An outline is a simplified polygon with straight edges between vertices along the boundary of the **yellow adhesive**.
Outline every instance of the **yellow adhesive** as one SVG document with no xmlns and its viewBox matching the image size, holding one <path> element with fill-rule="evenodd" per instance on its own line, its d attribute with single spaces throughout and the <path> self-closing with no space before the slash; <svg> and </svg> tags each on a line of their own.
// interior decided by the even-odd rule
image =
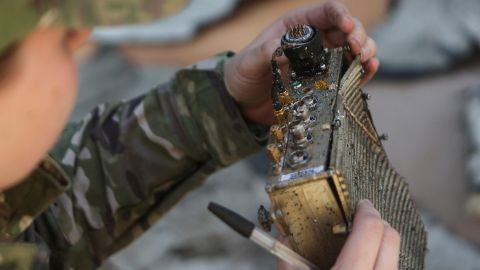
<svg viewBox="0 0 480 270">
<path fill-rule="evenodd" d="M 274 163 L 279 163 L 281 159 L 281 153 L 280 149 L 277 145 L 273 144 L 269 144 L 266 148 L 267 152 L 267 157 Z"/>
<path fill-rule="evenodd" d="M 327 83 L 326 81 L 322 80 L 317 80 L 319 81 L 315 81 L 314 85 L 315 89 L 319 90 L 323 90 L 327 89 L 328 84 Z"/>
</svg>

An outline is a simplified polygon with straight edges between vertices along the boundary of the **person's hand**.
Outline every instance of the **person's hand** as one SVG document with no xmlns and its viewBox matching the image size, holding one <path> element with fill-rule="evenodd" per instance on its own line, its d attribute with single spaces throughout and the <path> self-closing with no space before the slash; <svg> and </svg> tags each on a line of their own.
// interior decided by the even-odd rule
<svg viewBox="0 0 480 270">
<path fill-rule="evenodd" d="M 331 269 L 340 270 L 348 269 L 365 270 L 391 270 L 398 269 L 400 245 L 400 236 L 398 232 L 390 226 L 387 222 L 383 221 L 378 211 L 373 206 L 371 202 L 364 200 L 358 204 L 353 224 L 352 230 L 333 268 Z"/>
<path fill-rule="evenodd" d="M 367 36 L 364 28 L 357 18 L 352 17 L 344 5 L 336 2 L 328 2 L 326 3 L 297 9 L 290 12 L 276 21 L 245 48 L 225 64 L 225 83 L 230 94 L 237 102 L 243 115 L 248 120 L 256 123 L 273 124 L 273 112 L 270 92 L 272 78 L 271 73 L 271 58 L 274 51 L 280 44 L 280 39 L 289 27 L 299 24 L 310 24 L 322 30 L 327 47 L 336 47 L 341 46 L 348 42 L 354 55 L 360 54 L 366 73 L 363 81 L 370 80 L 377 70 L 380 62 L 375 58 L 376 50 L 375 42 Z"/>
<path fill-rule="evenodd" d="M 368 200 L 363 200 L 358 204 L 354 219 L 352 231 L 349 236 L 332 269 L 335 270 L 348 270 L 352 269 L 359 270 L 394 270 L 398 269 L 400 245 L 400 234 L 382 219 L 379 213 Z M 279 270 L 291 270 L 295 269 L 282 262 L 279 261 Z"/>
</svg>

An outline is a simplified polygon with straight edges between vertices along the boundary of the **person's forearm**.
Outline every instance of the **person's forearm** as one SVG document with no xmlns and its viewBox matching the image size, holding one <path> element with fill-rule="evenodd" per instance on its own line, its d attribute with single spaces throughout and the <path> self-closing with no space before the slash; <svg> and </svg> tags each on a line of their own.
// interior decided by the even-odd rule
<svg viewBox="0 0 480 270">
<path fill-rule="evenodd" d="M 143 231 L 175 204 L 186 193 L 199 185 L 214 171 L 230 164 L 258 150 L 260 146 L 236 106 L 235 102 L 228 94 L 223 83 L 222 72 L 212 68 L 206 69 L 200 63 L 196 69 L 186 69 L 177 73 L 173 80 L 152 90 L 146 95 L 124 103 L 110 104 L 97 107 L 82 123 L 71 125 L 66 131 L 63 138 L 52 152 L 53 157 L 57 160 L 71 178 L 72 184 L 72 202 L 76 204 L 74 218 L 70 221 L 81 227 L 95 228 L 92 232 L 96 235 L 109 234 L 106 225 L 115 227 L 115 234 L 106 240 L 101 237 L 84 236 L 96 249 L 95 253 L 102 259 L 133 241 L 131 233 Z M 80 216 L 85 216 L 85 219 L 76 219 Z"/>
</svg>

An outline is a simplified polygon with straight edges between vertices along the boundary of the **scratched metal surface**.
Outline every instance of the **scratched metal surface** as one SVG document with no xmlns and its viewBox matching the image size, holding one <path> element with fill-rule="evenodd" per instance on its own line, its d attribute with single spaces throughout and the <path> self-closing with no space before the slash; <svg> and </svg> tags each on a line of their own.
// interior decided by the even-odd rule
<svg viewBox="0 0 480 270">
<path fill-rule="evenodd" d="M 322 129 L 321 125 L 330 125 L 334 116 L 333 109 L 340 79 L 342 65 L 343 53 L 341 48 L 331 49 L 328 65 L 330 68 L 323 74 L 321 74 L 312 79 L 306 80 L 302 80 L 302 87 L 297 90 L 290 88 L 290 92 L 295 102 L 304 97 L 303 89 L 310 88 L 317 101 L 317 109 L 311 113 L 316 119 L 309 128 L 313 138 L 311 143 L 304 150 L 310 155 L 310 161 L 304 168 L 298 169 L 292 169 L 287 163 L 286 159 L 283 160 L 282 169 L 280 175 L 272 177 L 269 182 L 269 186 L 273 186 L 279 184 L 282 186 L 302 177 L 320 173 L 327 165 L 327 155 L 332 129 Z M 293 142 L 292 134 L 288 134 L 288 140 L 287 145 L 282 156 L 287 157 L 293 152 L 298 149 Z M 327 89 L 315 89 L 314 83 L 320 80 L 327 82 Z M 292 121 L 291 115 L 289 120 Z"/>
<path fill-rule="evenodd" d="M 411 198 L 407 183 L 392 167 L 381 144 L 378 139 L 378 135 L 374 127 L 366 101 L 362 97 L 362 92 L 359 87 L 361 78 L 361 63 L 357 60 L 351 66 L 343 78 L 341 84 L 338 97 L 336 110 L 342 119 L 342 125 L 334 131 L 332 153 L 332 162 L 331 167 L 340 171 L 345 178 L 353 208 L 360 199 L 369 199 L 379 211 L 384 219 L 399 231 L 402 239 L 401 244 L 401 252 L 399 269 L 423 269 L 426 250 L 426 230 L 415 205 Z"/>
</svg>

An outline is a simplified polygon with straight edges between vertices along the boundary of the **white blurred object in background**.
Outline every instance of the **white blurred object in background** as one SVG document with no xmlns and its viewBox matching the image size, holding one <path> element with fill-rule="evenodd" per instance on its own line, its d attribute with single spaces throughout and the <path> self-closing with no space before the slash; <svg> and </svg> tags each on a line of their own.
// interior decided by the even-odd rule
<svg viewBox="0 0 480 270">
<path fill-rule="evenodd" d="M 144 44 L 161 43 L 172 43 L 188 41 L 195 35 L 200 28 L 218 21 L 226 17 L 233 12 L 241 0 L 191 0 L 189 4 L 184 9 L 172 16 L 146 24 L 117 26 L 111 27 L 96 27 L 92 36 L 92 41 L 103 44 L 115 45 L 129 43 L 140 43 Z"/>
</svg>

